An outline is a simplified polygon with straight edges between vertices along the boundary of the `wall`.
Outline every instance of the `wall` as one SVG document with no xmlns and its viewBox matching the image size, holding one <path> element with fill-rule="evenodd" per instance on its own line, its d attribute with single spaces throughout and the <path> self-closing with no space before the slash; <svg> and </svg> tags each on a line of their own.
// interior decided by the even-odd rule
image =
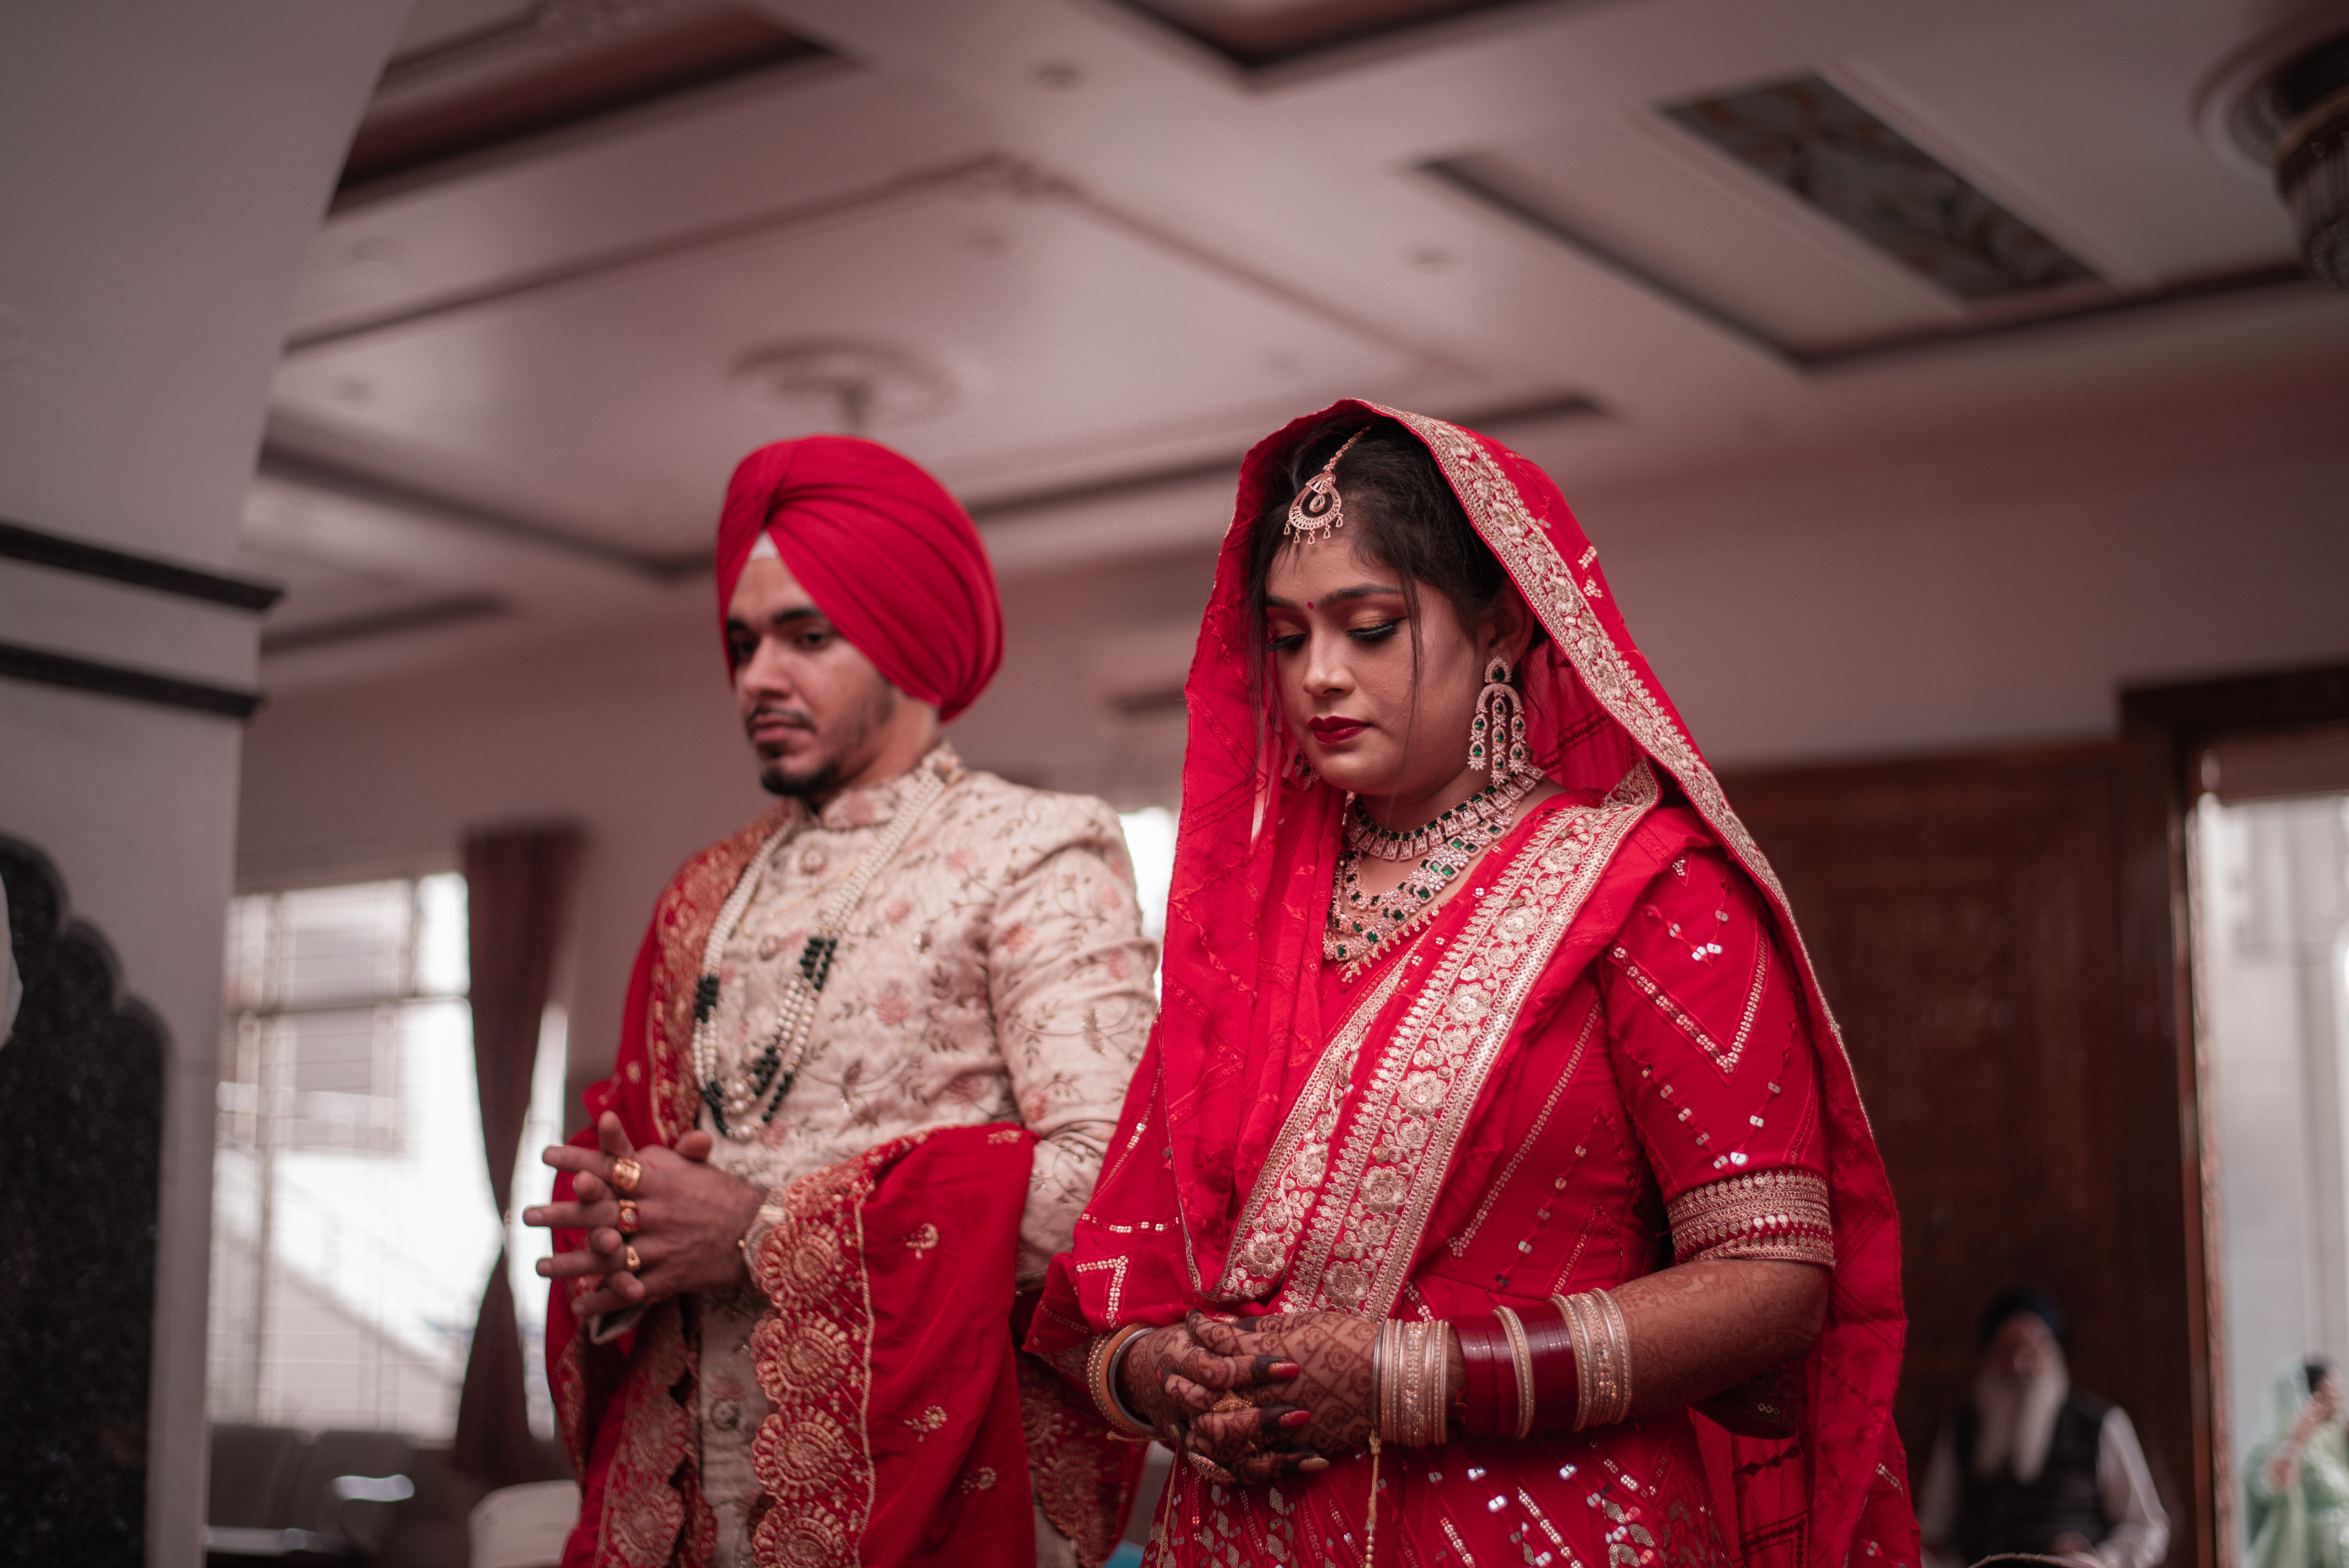
<svg viewBox="0 0 2349 1568">
<path fill-rule="evenodd" d="M 2349 651 L 2339 602 L 2349 557 L 2337 497 L 2349 488 L 2349 458 L 2329 449 L 2324 430 L 2349 427 L 2349 405 L 2335 397 L 2291 418 L 2236 401 L 2162 420 L 2119 418 L 2095 431 L 1980 431 L 1946 448 L 1795 461 L 1594 495 L 1579 505 L 1634 630 L 1717 766 L 1900 753 L 2111 733 L 2117 685 L 2141 676 L 2313 661 Z M 657 615 L 536 649 L 376 683 L 288 696 L 263 712 L 251 731 L 239 860 L 246 882 L 308 880 L 334 867 L 449 855 L 465 826 L 498 818 L 570 815 L 589 830 L 573 1018 L 574 1081 L 608 1063 L 627 968 L 653 898 L 678 861 L 761 807 L 723 685 L 702 585 Z M 1191 532 L 1159 527 L 1151 556 L 1105 561 L 1099 540 L 1116 517 L 989 525 L 1007 575 L 1008 656 L 996 686 L 950 733 L 969 760 L 1030 783 L 1102 793 L 1121 806 L 1177 802 L 1180 709 L 1146 700 L 1180 686 L 1228 502 L 1201 495 Z"/>
<path fill-rule="evenodd" d="M 349 133 L 404 6 L 397 0 L 320 6 L 295 0 L 220 0 L 200 8 L 78 0 L 0 9 L 0 517 L 47 531 L 206 567 L 228 559 L 292 289 Z M 130 987 L 171 1028 L 147 1525 L 152 1563 L 198 1563 L 202 1505 L 205 1283 L 222 908 L 230 877 L 240 738 L 232 721 L 54 688 L 0 680 L 0 829 L 36 842 L 57 861 L 77 909 L 111 941 Z M 254 629 L 235 613 L 37 568 L 0 570 L 0 614 L 7 639 L 231 686 L 252 683 Z"/>
</svg>

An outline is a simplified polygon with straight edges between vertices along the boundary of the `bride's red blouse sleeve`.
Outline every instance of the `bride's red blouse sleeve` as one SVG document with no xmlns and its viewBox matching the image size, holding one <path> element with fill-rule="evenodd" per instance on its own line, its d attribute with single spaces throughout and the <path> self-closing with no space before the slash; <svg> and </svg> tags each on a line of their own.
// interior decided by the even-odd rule
<svg viewBox="0 0 2349 1568">
<path fill-rule="evenodd" d="M 1792 966 L 1780 950 L 1756 889 L 1717 849 L 1691 849 L 1649 883 L 1595 967 L 1618 1089 L 1666 1204 L 1675 1261 L 1734 1255 L 1832 1264 L 1818 1096 L 1818 1063 Z"/>
</svg>

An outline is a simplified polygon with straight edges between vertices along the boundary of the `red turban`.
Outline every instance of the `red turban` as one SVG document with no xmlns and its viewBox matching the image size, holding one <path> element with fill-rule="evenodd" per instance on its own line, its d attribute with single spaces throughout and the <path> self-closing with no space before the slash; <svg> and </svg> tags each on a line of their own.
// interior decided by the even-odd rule
<svg viewBox="0 0 2349 1568">
<path fill-rule="evenodd" d="M 937 707 L 941 720 L 952 720 L 976 700 L 998 670 L 1002 657 L 1002 614 L 997 584 L 978 534 L 968 513 L 928 472 L 886 447 L 856 438 L 822 435 L 767 445 L 746 457 L 733 471 L 719 523 L 716 564 L 721 636 L 728 607 L 762 529 L 771 536 L 785 567 L 844 637 L 905 694 Z"/>
</svg>

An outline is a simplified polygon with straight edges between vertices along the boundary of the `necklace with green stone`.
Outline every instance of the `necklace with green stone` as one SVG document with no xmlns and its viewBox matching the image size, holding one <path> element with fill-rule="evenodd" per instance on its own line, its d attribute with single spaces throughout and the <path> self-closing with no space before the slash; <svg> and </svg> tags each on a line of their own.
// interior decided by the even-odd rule
<svg viewBox="0 0 2349 1568">
<path fill-rule="evenodd" d="M 1350 846 L 1340 854 L 1324 937 L 1324 957 L 1326 962 L 1359 965 L 1402 934 L 1433 906 L 1437 894 L 1486 847 L 1505 836 L 1510 826 L 1508 814 L 1457 824 L 1451 836 L 1439 841 L 1398 886 L 1374 898 L 1364 893 L 1360 885 L 1361 851 Z"/>
</svg>

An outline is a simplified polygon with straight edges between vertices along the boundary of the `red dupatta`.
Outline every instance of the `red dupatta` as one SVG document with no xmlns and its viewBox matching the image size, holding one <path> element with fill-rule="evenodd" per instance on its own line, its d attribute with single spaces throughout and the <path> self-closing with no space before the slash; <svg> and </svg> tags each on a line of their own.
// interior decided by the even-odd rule
<svg viewBox="0 0 2349 1568">
<path fill-rule="evenodd" d="M 753 1333 L 761 1381 L 773 1407 L 754 1449 L 754 1470 L 771 1505 L 750 1532 L 759 1560 L 819 1565 L 944 1563 L 952 1555 L 1009 1564 L 1034 1560 L 1033 1496 L 1090 1564 L 1112 1550 L 1131 1491 L 1133 1449 L 1110 1441 L 1081 1395 L 1015 1358 L 1011 1262 L 1032 1163 L 1033 1136 L 1017 1126 L 975 1126 L 910 1134 L 804 1176 L 788 1187 L 787 1219 L 768 1231 L 750 1266 L 771 1306 Z M 582 1511 L 563 1558 L 564 1568 L 692 1568 L 709 1560 L 717 1522 L 699 1488 L 696 1346 L 678 1302 L 657 1303 L 614 1343 L 590 1344 L 561 1280 L 551 1290 L 545 1359 L 560 1430 L 583 1491 Z M 719 907 L 761 846 L 795 808 L 783 804 L 689 860 L 659 899 L 631 976 L 616 1070 L 585 1095 L 592 1125 L 570 1141 L 595 1148 L 593 1119 L 612 1109 L 637 1147 L 670 1144 L 696 1125 L 699 1103 L 688 1070 L 692 998 L 702 948 Z M 585 1245 L 581 1233 L 561 1232 L 559 1251 Z M 554 1195 L 568 1202 L 573 1178 L 561 1173 Z"/>
<path fill-rule="evenodd" d="M 1779 883 L 1630 636 L 1588 542 L 1553 483 L 1536 465 L 1482 435 L 1426 417 L 1350 399 L 1284 428 L 1249 452 L 1185 693 L 1191 726 L 1166 938 L 1163 1009 L 1073 1252 L 1057 1260 L 1030 1346 L 1049 1355 L 1120 1322 L 1171 1322 L 1194 1305 L 1260 1312 L 1255 1301 L 1220 1296 L 1242 1212 L 1276 1137 L 1325 1054 L 1319 949 L 1344 796 L 1316 779 L 1295 779 L 1293 741 L 1260 692 L 1245 579 L 1251 528 L 1283 478 L 1293 446 L 1346 408 L 1396 419 L 1426 445 L 1481 536 L 1547 633 L 1519 671 L 1535 762 L 1557 784 L 1602 799 L 1652 771 L 1667 779 L 1759 888 L 1799 977 L 1818 1047 L 1837 1262 L 1826 1326 L 1811 1357 L 1804 1466 L 1782 1468 L 1785 1444 L 1719 1436 L 1734 1487 L 1778 1491 L 1758 1512 L 1806 1517 L 1804 1562 L 1840 1568 L 1871 1485 L 1899 1460 L 1889 1419 L 1903 1338 L 1897 1215 L 1845 1052 Z M 1628 841 L 1618 832 L 1596 848 L 1600 872 Z"/>
</svg>

